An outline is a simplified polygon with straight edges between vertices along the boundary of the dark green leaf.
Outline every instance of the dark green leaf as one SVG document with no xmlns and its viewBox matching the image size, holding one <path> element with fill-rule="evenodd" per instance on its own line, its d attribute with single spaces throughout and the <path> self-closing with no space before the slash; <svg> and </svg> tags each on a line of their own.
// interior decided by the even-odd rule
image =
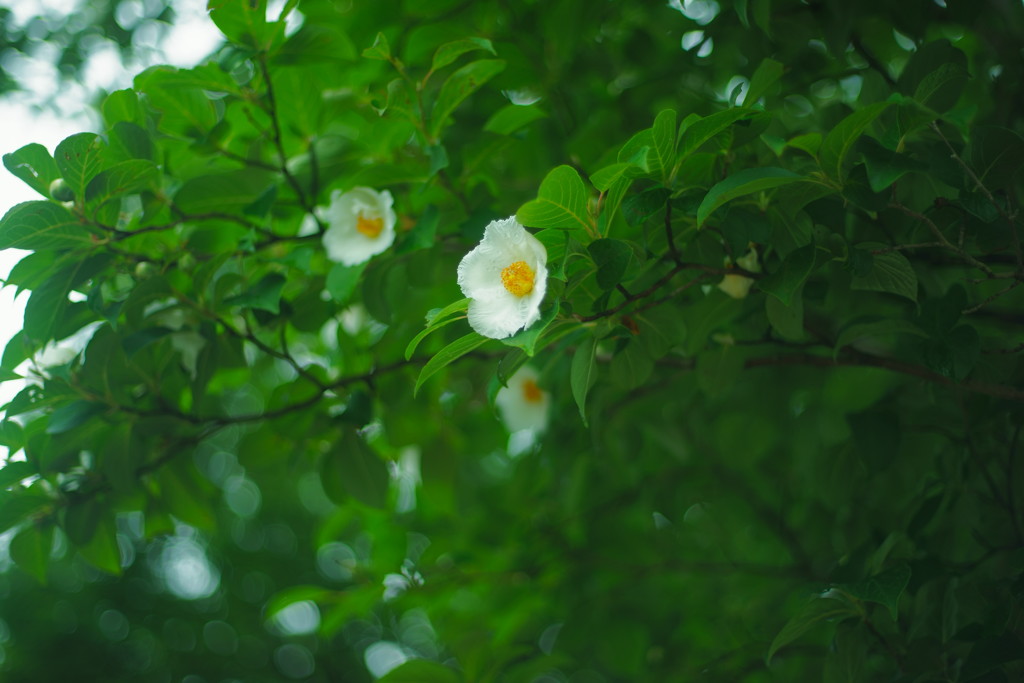
<svg viewBox="0 0 1024 683">
<path fill-rule="evenodd" d="M 507 338 L 500 340 L 506 345 L 521 348 L 530 358 L 535 354 L 537 345 L 541 336 L 556 318 L 559 310 L 559 305 L 557 301 L 542 311 L 541 318 L 526 328 Z"/>
<path fill-rule="evenodd" d="M 795 615 L 787 623 L 776 636 L 771 643 L 765 662 L 770 665 L 773 656 L 780 649 L 791 643 L 809 631 L 827 622 L 845 619 L 856 614 L 853 608 L 844 602 L 826 597 L 816 597 L 811 600 Z"/>
<path fill-rule="evenodd" d="M 917 276 L 909 261 L 902 253 L 895 251 L 890 251 L 885 253 L 873 254 L 872 270 L 864 276 L 854 275 L 851 284 L 851 289 L 859 290 L 887 292 L 905 297 L 916 302 L 917 298 Z M 884 244 L 866 243 L 857 246 L 870 249 L 885 248 Z"/>
<path fill-rule="evenodd" d="M 464 54 L 469 52 L 483 50 L 495 55 L 496 53 L 491 42 L 485 38 L 472 37 L 465 39 L 451 41 L 440 46 L 436 51 L 432 60 L 431 71 L 436 71 L 447 66 Z"/>
<path fill-rule="evenodd" d="M 765 58 L 761 62 L 752 77 L 743 104 L 745 106 L 750 106 L 754 104 L 780 79 L 784 72 L 784 67 L 781 63 L 769 58 Z"/>
<path fill-rule="evenodd" d="M 414 396 L 427 379 L 451 363 L 489 340 L 475 332 L 471 332 L 447 345 L 427 362 L 421 370 L 414 387 Z"/>
<path fill-rule="evenodd" d="M 92 133 L 79 133 L 71 136 L 59 143 L 54 152 L 54 159 L 64 179 L 77 197 L 82 197 L 89 182 L 105 167 L 105 145 L 102 138 Z"/>
<path fill-rule="evenodd" d="M 323 477 L 334 480 L 328 485 L 328 491 L 338 491 L 337 486 L 348 495 L 372 507 L 384 507 L 387 501 L 387 495 L 390 478 L 387 467 L 384 462 L 368 444 L 351 429 L 345 429 L 344 434 L 328 454 L 323 465 Z M 335 500 L 340 504 L 344 500 Z"/>
<path fill-rule="evenodd" d="M 263 310 L 277 315 L 280 311 L 281 294 L 286 282 L 285 276 L 279 273 L 272 273 L 265 276 L 249 290 L 225 300 L 224 304 L 228 306 L 238 306 L 243 308 Z"/>
<path fill-rule="evenodd" d="M 822 169 L 832 178 L 841 182 L 843 178 L 842 170 L 845 159 L 852 146 L 872 122 L 891 105 L 891 102 L 882 102 L 870 105 L 853 112 L 833 127 L 823 141 L 819 150 L 819 159 Z"/>
<path fill-rule="evenodd" d="M 835 588 L 860 600 L 874 602 L 885 606 L 894 620 L 897 618 L 898 601 L 910 580 L 911 571 L 908 565 L 904 563 L 900 563 L 881 573 L 864 581 L 851 584 L 839 584 Z"/>
<path fill-rule="evenodd" d="M 505 69 L 506 64 L 504 60 L 478 60 L 462 67 L 453 73 L 442 86 L 431 113 L 431 134 L 436 138 L 451 114 L 465 99 L 492 78 Z"/>
<path fill-rule="evenodd" d="M 511 135 L 534 121 L 548 117 L 547 113 L 535 106 L 526 106 L 510 104 L 494 113 L 484 125 L 483 130 L 501 135 Z"/>
<path fill-rule="evenodd" d="M 697 215 L 697 224 L 699 228 L 716 209 L 733 199 L 788 184 L 804 180 L 802 176 L 785 169 L 776 167 L 745 169 L 733 174 L 710 189 L 698 208 Z"/>
<path fill-rule="evenodd" d="M 273 182 L 272 176 L 265 171 L 254 169 L 248 169 L 213 175 L 201 176 L 186 181 L 175 195 L 174 200 L 177 208 L 188 214 L 239 212 L 258 200 Z"/>
<path fill-rule="evenodd" d="M 733 124 L 742 119 L 752 116 L 756 112 L 745 108 L 733 108 L 716 113 L 695 121 L 681 130 L 678 153 L 680 159 L 684 159 L 697 151 L 700 147 Z"/>
<path fill-rule="evenodd" d="M 59 434 L 73 429 L 104 410 L 104 406 L 99 403 L 83 400 L 77 400 L 54 411 L 49 420 L 46 433 L 51 434 Z"/>
<path fill-rule="evenodd" d="M 573 356 L 571 367 L 570 382 L 571 390 L 583 421 L 587 425 L 586 406 L 586 399 L 590 389 L 596 381 L 597 374 L 596 363 L 597 340 L 591 336 L 587 336 L 578 346 Z"/>
<path fill-rule="evenodd" d="M 47 583 L 47 570 L 51 551 L 53 547 L 53 525 L 29 525 L 22 529 L 10 542 L 9 551 L 11 559 L 24 571 L 44 585 Z"/>
<path fill-rule="evenodd" d="M 799 248 L 789 253 L 778 270 L 758 280 L 757 287 L 779 299 L 784 304 L 790 307 L 794 295 L 805 281 L 814 268 L 816 248 L 813 244 Z"/>
<path fill-rule="evenodd" d="M 597 268 L 596 279 L 599 287 L 604 290 L 609 290 L 621 283 L 633 256 L 633 250 L 627 243 L 616 239 L 603 238 L 593 241 L 587 248 Z"/>
</svg>

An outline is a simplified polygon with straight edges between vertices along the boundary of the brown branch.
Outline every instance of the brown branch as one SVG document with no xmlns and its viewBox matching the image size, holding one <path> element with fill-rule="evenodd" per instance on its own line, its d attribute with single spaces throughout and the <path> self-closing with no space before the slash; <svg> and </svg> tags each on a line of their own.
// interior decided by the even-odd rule
<svg viewBox="0 0 1024 683">
<path fill-rule="evenodd" d="M 313 206 L 306 196 L 305 192 L 296 178 L 287 168 L 287 155 L 284 148 L 283 139 L 272 81 L 265 54 L 260 53 L 259 62 L 266 86 L 267 102 L 267 111 L 271 120 L 271 126 L 272 138 L 279 157 L 279 169 L 283 174 L 296 193 L 300 203 L 309 214 L 315 215 Z"/>
<path fill-rule="evenodd" d="M 955 253 L 972 266 L 980 270 L 991 278 L 997 277 L 995 272 L 986 264 L 973 257 L 963 249 L 950 242 L 934 222 L 928 217 L 909 208 L 897 201 L 893 201 L 887 206 L 898 210 L 906 215 L 924 223 L 935 236 L 939 243 L 946 249 Z"/>
</svg>

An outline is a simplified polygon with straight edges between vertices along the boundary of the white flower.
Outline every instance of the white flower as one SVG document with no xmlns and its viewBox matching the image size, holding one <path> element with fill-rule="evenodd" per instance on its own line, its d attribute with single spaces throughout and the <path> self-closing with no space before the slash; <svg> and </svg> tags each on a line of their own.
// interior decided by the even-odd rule
<svg viewBox="0 0 1024 683">
<path fill-rule="evenodd" d="M 468 310 L 468 318 L 471 328 L 487 338 L 504 339 L 529 326 L 540 318 L 540 306 L 546 291 L 547 267 L 546 247 L 512 217 L 502 220 L 492 221 L 486 228 L 481 242 L 463 258 L 458 267 L 457 276 L 458 283 L 465 296 L 471 299 Z"/>
<path fill-rule="evenodd" d="M 503 422 L 510 432 L 517 432 L 523 430 L 530 430 L 535 433 L 543 432 L 547 427 L 551 396 L 538 385 L 539 374 L 530 366 L 523 366 L 510 377 L 507 385 L 498 390 L 495 401 Z"/>
<path fill-rule="evenodd" d="M 754 283 L 753 279 L 737 274 L 726 274 L 717 287 L 732 298 L 741 299 L 746 297 Z M 756 249 L 752 247 L 745 256 L 739 258 L 736 262 L 738 266 L 749 272 L 757 273 L 761 270 Z M 727 258 L 726 265 L 730 263 Z"/>
<path fill-rule="evenodd" d="M 394 242 L 396 215 L 392 207 L 393 199 L 389 191 L 378 192 L 368 187 L 356 187 L 344 193 L 336 190 L 332 193 L 330 205 L 326 208 L 318 207 L 316 211 L 318 217 L 329 225 L 322 238 L 329 259 L 350 266 L 359 264 L 384 251 Z"/>
</svg>

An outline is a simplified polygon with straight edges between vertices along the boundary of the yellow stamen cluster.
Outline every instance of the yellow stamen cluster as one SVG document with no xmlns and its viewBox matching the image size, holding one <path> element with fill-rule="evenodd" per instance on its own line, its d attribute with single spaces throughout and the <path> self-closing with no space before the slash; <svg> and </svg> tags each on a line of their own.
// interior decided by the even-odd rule
<svg viewBox="0 0 1024 683">
<path fill-rule="evenodd" d="M 534 272 L 525 261 L 517 261 L 504 268 L 501 272 L 501 280 L 506 290 L 516 296 L 521 297 L 525 296 L 532 292 L 534 285 Z"/>
<path fill-rule="evenodd" d="M 531 403 L 540 403 L 543 399 L 543 392 L 537 384 L 536 382 L 531 379 L 526 379 L 522 385 L 522 390 L 524 401 Z"/>
<path fill-rule="evenodd" d="M 365 218 L 361 212 L 357 216 L 356 230 L 371 239 L 377 238 L 383 230 L 383 218 Z"/>
</svg>

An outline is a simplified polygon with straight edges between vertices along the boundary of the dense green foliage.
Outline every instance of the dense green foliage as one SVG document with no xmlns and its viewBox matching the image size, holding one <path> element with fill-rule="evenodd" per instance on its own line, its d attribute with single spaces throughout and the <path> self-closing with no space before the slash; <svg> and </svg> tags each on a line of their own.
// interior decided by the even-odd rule
<svg viewBox="0 0 1024 683">
<path fill-rule="evenodd" d="M 5 408 L 0 522 L 14 566 L 0 576 L 4 681 L 370 681 L 403 657 L 411 660 L 383 677 L 388 683 L 438 681 L 1009 681 L 1024 678 L 1024 492 L 1021 195 L 1024 154 L 1024 7 L 1018 2 L 695 0 L 691 2 L 289 2 L 268 22 L 263 3 L 211 0 L 211 18 L 225 35 L 225 47 L 197 69 L 151 68 L 102 101 L 103 131 L 73 135 L 52 151 L 31 143 L 2 157 L 5 167 L 41 193 L 0 220 L 0 247 L 30 249 L 6 283 L 30 291 L 23 328 L 3 352 L 1 380 L 30 380 Z M 491 221 L 515 214 L 548 249 L 548 280 L 539 322 L 505 340 L 489 340 L 470 330 L 455 270 Z M 332 193 L 358 187 L 390 191 L 398 218 L 393 246 L 352 267 L 328 260 L 322 240 Z M 493 404 L 500 385 L 527 361 L 550 398 L 549 427 L 531 444 L 510 438 Z"/>
</svg>

